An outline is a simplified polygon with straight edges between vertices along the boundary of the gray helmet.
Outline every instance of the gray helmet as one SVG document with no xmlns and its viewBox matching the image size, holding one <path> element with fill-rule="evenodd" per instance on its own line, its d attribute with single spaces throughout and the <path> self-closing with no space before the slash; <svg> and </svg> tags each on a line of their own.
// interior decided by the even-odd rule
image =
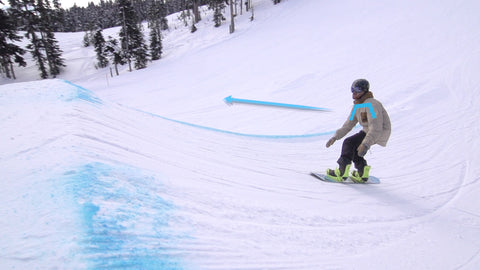
<svg viewBox="0 0 480 270">
<path fill-rule="evenodd" d="M 353 92 L 361 93 L 362 92 L 368 92 L 369 90 L 369 82 L 365 79 L 357 79 L 352 83 L 351 90 Z"/>
</svg>

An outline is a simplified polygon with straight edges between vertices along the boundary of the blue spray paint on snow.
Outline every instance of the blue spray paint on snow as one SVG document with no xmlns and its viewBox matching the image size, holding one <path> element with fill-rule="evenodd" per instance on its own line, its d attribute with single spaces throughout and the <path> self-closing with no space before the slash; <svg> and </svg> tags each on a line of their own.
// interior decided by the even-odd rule
<svg viewBox="0 0 480 270">
<path fill-rule="evenodd" d="M 272 135 L 252 134 L 242 133 L 219 129 L 200 125 L 182 121 L 169 118 L 149 112 L 134 108 L 123 105 L 123 106 L 136 111 L 158 118 L 184 125 L 201 129 L 215 132 L 228 134 L 238 136 L 254 138 L 271 139 L 302 139 L 318 137 L 334 134 L 336 131 L 331 131 L 316 133 L 307 134 L 291 135 Z M 102 104 L 101 100 L 94 96 L 93 92 L 82 87 L 74 84 L 68 81 L 64 80 L 64 82 L 77 88 L 77 93 L 74 99 L 81 99 L 90 102 L 98 104 Z"/>
<path fill-rule="evenodd" d="M 318 137 L 333 134 L 336 132 L 334 131 L 330 131 L 318 133 L 305 134 L 295 135 L 272 135 L 252 134 L 242 133 L 225 130 L 204 126 L 177 120 L 169 118 L 149 112 L 134 108 L 129 108 L 137 111 L 158 118 L 184 125 L 201 129 L 216 132 L 245 137 L 257 138 L 270 139 L 298 139 Z"/>
<path fill-rule="evenodd" d="M 134 269 L 183 269 L 180 258 L 171 251 L 178 239 L 186 237 L 174 232 L 169 226 L 169 222 L 173 213 L 174 205 L 160 197 L 158 193 L 158 183 L 154 177 L 141 175 L 136 169 L 126 166 L 113 167 L 103 163 L 90 163 L 72 171 L 65 173 L 67 190 L 72 196 L 74 200 L 74 206 L 78 211 L 82 229 L 78 238 L 82 251 L 80 255 L 89 269 L 109 268 Z"/>
<path fill-rule="evenodd" d="M 101 100 L 95 96 L 93 92 L 69 81 L 65 80 L 62 80 L 66 83 L 70 85 L 75 87 L 75 91 L 76 91 L 73 97 L 66 101 L 70 101 L 78 99 L 84 100 L 95 104 L 102 104 Z"/>
</svg>

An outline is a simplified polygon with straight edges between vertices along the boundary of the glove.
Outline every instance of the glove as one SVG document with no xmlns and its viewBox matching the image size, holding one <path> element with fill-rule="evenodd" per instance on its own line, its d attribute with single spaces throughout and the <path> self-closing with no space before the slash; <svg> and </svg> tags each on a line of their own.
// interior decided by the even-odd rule
<svg viewBox="0 0 480 270">
<path fill-rule="evenodd" d="M 331 138 L 327 141 L 326 146 L 328 148 L 332 145 L 333 145 L 336 140 L 336 139 L 337 138 L 333 137 Z"/>
<path fill-rule="evenodd" d="M 362 143 L 357 149 L 357 152 L 358 156 L 363 157 L 364 157 L 369 149 L 370 148 L 366 145 Z"/>
</svg>

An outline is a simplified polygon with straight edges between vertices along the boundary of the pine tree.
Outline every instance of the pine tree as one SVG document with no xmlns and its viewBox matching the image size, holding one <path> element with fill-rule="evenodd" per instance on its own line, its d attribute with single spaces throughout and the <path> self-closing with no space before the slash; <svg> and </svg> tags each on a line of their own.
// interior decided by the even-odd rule
<svg viewBox="0 0 480 270">
<path fill-rule="evenodd" d="M 148 59 L 149 56 L 148 51 L 148 47 L 146 46 L 142 32 L 139 31 L 139 32 L 132 36 L 132 48 L 134 48 L 132 51 L 133 56 L 135 60 L 134 65 L 135 69 L 142 69 L 147 67 Z"/>
<path fill-rule="evenodd" d="M 85 26 L 86 25 L 85 20 L 86 19 L 85 12 L 85 8 L 81 7 L 79 7 L 74 3 L 73 7 L 66 11 L 65 27 L 66 31 L 75 32 L 81 31 L 85 31 L 87 30 Z"/>
<path fill-rule="evenodd" d="M 162 21 L 165 19 L 164 14 L 164 4 L 158 1 L 154 0 L 150 3 L 148 14 L 148 23 L 150 30 L 150 50 L 151 60 L 157 60 L 161 58 L 162 48 L 161 31 L 162 27 Z"/>
<path fill-rule="evenodd" d="M 131 72 L 131 59 L 133 58 L 135 61 L 134 65 L 136 69 L 141 69 L 147 67 L 148 55 L 148 51 L 144 41 L 143 35 L 140 29 L 137 24 L 137 17 L 135 12 L 129 0 L 118 0 L 119 10 L 119 16 L 122 21 L 122 25 L 121 30 L 119 35 L 122 47 L 122 49 L 125 53 L 125 55 L 129 64 L 129 69 Z"/>
<path fill-rule="evenodd" d="M 32 43 L 28 44 L 26 48 L 29 49 L 35 61 L 40 72 L 40 76 L 43 80 L 44 79 L 48 78 L 48 74 L 46 66 L 45 67 L 47 60 L 46 58 L 42 52 L 43 49 L 44 51 L 44 44 L 41 40 L 36 34 L 35 32 L 29 31 L 28 31 L 26 35 L 26 37 L 30 38 L 31 42 Z"/>
<path fill-rule="evenodd" d="M 16 79 L 15 72 L 14 73 L 12 58 L 14 62 L 18 63 L 19 66 L 27 66 L 23 56 L 26 51 L 21 48 L 13 43 L 9 43 L 8 39 L 12 42 L 21 40 L 21 36 L 18 35 L 14 25 L 10 17 L 7 12 L 0 8 L 0 72 L 2 69 L 5 73 L 7 78 L 11 78 Z"/>
<path fill-rule="evenodd" d="M 108 66 L 108 60 L 106 56 L 105 49 L 105 43 L 106 43 L 102 33 L 102 29 L 98 30 L 97 30 L 94 36 L 94 42 L 93 42 L 98 62 L 97 65 L 100 68 L 104 68 Z"/>
<path fill-rule="evenodd" d="M 63 52 L 60 48 L 58 44 L 58 42 L 55 38 L 54 33 L 49 31 L 45 33 L 44 41 L 45 43 L 45 49 L 49 66 L 50 75 L 51 75 L 56 78 L 56 75 L 60 74 L 62 68 L 66 66 L 64 62 L 65 61 L 62 57 L 62 52 Z"/>
<path fill-rule="evenodd" d="M 65 67 L 64 60 L 61 56 L 63 51 L 60 48 L 54 34 L 52 27 L 55 23 L 53 10 L 51 9 L 50 4 L 47 0 L 36 0 L 35 8 L 39 15 L 40 28 L 39 26 L 41 38 L 49 68 L 49 73 L 54 77 L 59 74 L 62 67 Z"/>
<path fill-rule="evenodd" d="M 158 34 L 154 29 L 151 29 L 150 32 L 150 51 L 151 59 L 152 61 L 157 60 L 161 58 L 162 51 L 162 47 L 161 38 Z"/>
<path fill-rule="evenodd" d="M 167 14 L 167 9 L 166 5 L 162 2 L 160 2 L 159 10 L 161 19 L 161 30 L 168 30 L 169 28 L 168 21 L 166 17 L 168 13 Z"/>
<path fill-rule="evenodd" d="M 83 46 L 85 47 L 89 47 L 93 41 L 93 33 L 92 35 L 91 31 L 86 31 L 83 38 Z"/>
<path fill-rule="evenodd" d="M 222 21 L 226 20 L 222 13 L 222 11 L 225 7 L 225 0 L 208 0 L 208 8 L 214 10 L 214 26 L 217 27 L 221 26 Z"/>
<path fill-rule="evenodd" d="M 61 4 L 60 4 L 59 0 L 52 0 L 53 5 L 53 9 L 50 11 L 51 15 L 51 25 L 50 26 L 53 32 L 65 32 L 64 28 L 65 22 L 64 24 L 65 16 L 65 10 L 61 8 Z"/>
<path fill-rule="evenodd" d="M 10 5 L 12 14 L 23 21 L 23 26 L 25 33 L 25 37 L 29 39 L 30 43 L 26 47 L 30 52 L 39 70 L 41 79 L 45 79 L 48 78 L 48 72 L 46 66 L 47 61 L 44 52 L 44 44 L 41 39 L 38 35 L 41 31 L 39 26 L 40 22 L 36 9 L 35 4 L 35 0 L 9 0 Z"/>
<path fill-rule="evenodd" d="M 110 60 L 110 63 L 114 64 L 115 71 L 117 76 L 119 75 L 118 69 L 118 65 L 124 65 L 125 63 L 121 48 L 118 44 L 118 40 L 115 39 L 110 36 L 109 36 L 107 41 L 105 45 L 105 52 L 107 56 Z"/>
<path fill-rule="evenodd" d="M 41 78 L 48 78 L 48 72 L 54 77 L 59 74 L 62 67 L 65 67 L 64 60 L 61 56 L 62 52 L 59 47 L 58 42 L 55 38 L 53 31 L 51 27 L 54 23 L 52 17 L 54 16 L 48 0 L 9 0 L 12 12 L 16 16 L 22 19 L 24 24 L 25 36 L 30 40 L 30 44 L 27 45 L 27 49 L 29 49 L 39 69 Z M 47 65 L 50 70 L 47 71 Z"/>
</svg>

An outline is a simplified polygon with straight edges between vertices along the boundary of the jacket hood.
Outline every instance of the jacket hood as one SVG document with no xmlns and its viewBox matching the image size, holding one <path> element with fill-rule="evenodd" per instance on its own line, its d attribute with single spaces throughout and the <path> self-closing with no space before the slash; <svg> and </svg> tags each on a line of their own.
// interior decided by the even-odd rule
<svg viewBox="0 0 480 270">
<path fill-rule="evenodd" d="M 372 98 L 374 98 L 373 93 L 369 91 L 369 92 L 366 93 L 359 99 L 354 100 L 354 104 L 360 104 L 364 103 L 367 99 Z"/>
</svg>

